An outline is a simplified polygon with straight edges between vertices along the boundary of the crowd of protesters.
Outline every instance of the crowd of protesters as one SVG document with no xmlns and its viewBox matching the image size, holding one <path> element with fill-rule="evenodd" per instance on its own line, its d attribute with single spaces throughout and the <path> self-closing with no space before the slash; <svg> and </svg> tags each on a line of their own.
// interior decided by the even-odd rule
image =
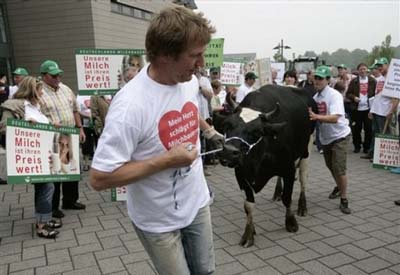
<svg viewBox="0 0 400 275">
<path fill-rule="evenodd" d="M 90 184 L 97 190 L 128 185 L 128 212 L 137 234 L 157 269 L 170 274 L 186 274 L 198 271 L 212 273 L 215 268 L 209 205 L 212 197 L 204 176 L 208 176 L 207 165 L 217 163 L 213 158 L 197 159 L 199 152 L 205 152 L 222 145 L 223 137 L 211 127 L 213 114 L 224 109 L 225 96 L 229 95 L 239 104 L 253 89 L 258 77 L 254 72 L 247 72 L 240 87 L 222 85 L 220 78 L 220 68 L 211 68 L 208 73 L 203 69 L 205 48 L 215 30 L 201 14 L 196 14 L 184 8 L 178 7 L 164 10 L 152 22 L 146 36 L 146 51 L 150 63 L 145 65 L 132 57 L 120 78 L 120 90 L 114 98 L 110 96 L 76 96 L 68 86 L 61 82 L 63 72 L 55 61 L 47 60 L 40 65 L 40 78 L 32 77 L 26 69 L 21 67 L 13 70 L 14 86 L 7 87 L 2 76 L 0 99 L 2 114 L 0 129 L 2 148 L 6 146 L 5 137 L 6 119 L 10 117 L 37 123 L 49 123 L 57 127 L 66 126 L 79 128 L 83 162 L 83 171 L 90 171 Z M 337 184 L 328 198 L 341 198 L 340 209 L 345 214 L 351 214 L 347 197 L 346 159 L 347 143 L 352 132 L 353 153 L 363 152 L 362 158 L 372 160 L 375 134 L 382 133 L 390 134 L 394 130 L 387 126 L 398 108 L 398 100 L 381 95 L 388 68 L 388 60 L 382 57 L 369 67 L 363 63 L 358 64 L 356 75 L 349 73 L 345 64 L 337 65 L 338 75 L 335 79 L 329 66 L 320 66 L 314 71 L 307 71 L 307 78 L 299 82 L 297 71 L 285 71 L 283 84 L 276 83 L 276 70 L 272 71 L 272 84 L 305 88 L 321 107 L 318 114 L 310 112 L 310 120 L 317 120 L 316 145 Z M 35 183 L 35 211 L 37 235 L 43 238 L 55 238 L 58 234 L 65 214 L 60 210 L 60 197 L 62 189 L 62 209 L 77 210 L 85 209 L 85 205 L 79 202 L 78 182 Z M 166 138 L 168 129 L 160 124 L 173 109 L 197 113 L 200 120 L 192 120 L 200 132 L 200 139 L 193 144 L 185 143 L 169 147 L 159 141 Z M 60 137 L 59 144 L 67 155 L 70 145 L 67 140 Z M 170 171 L 174 171 L 174 188 L 172 197 L 168 185 L 161 184 L 171 181 Z M 174 34 L 177 29 L 186 34 L 181 37 Z M 192 106 L 189 102 L 198 102 L 198 107 Z M 400 173 L 400 169 L 392 169 L 392 173 Z M 173 32 L 168 27 L 174 24 Z"/>
</svg>

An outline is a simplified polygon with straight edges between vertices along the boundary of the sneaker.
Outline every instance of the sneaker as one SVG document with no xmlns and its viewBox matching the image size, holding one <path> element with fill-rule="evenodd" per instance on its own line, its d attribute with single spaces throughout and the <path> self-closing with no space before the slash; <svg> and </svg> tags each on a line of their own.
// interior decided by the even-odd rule
<svg viewBox="0 0 400 275">
<path fill-rule="evenodd" d="M 340 208 L 341 212 L 345 214 L 351 214 L 351 210 L 348 206 L 348 200 L 346 199 L 341 199 Z"/>
<path fill-rule="evenodd" d="M 338 187 L 336 186 L 333 190 L 329 196 L 329 199 L 334 199 L 339 197 L 340 195 L 340 191 Z"/>
</svg>

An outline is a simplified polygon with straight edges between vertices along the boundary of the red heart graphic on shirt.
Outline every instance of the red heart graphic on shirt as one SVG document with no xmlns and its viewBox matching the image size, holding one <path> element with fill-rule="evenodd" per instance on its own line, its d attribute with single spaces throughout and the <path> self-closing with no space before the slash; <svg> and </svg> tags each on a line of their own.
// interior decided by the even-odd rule
<svg viewBox="0 0 400 275">
<path fill-rule="evenodd" d="M 318 104 L 317 102 L 318 112 L 319 114 L 326 115 L 327 113 L 327 107 L 326 102 L 319 102 Z"/>
<path fill-rule="evenodd" d="M 158 126 L 159 136 L 162 143 L 167 150 L 168 150 L 177 145 L 185 142 L 189 142 L 193 144 L 196 144 L 198 138 L 199 124 L 198 110 L 195 104 L 191 102 L 187 102 L 183 107 L 181 111 L 173 110 L 166 113 L 162 116 L 159 122 Z"/>
</svg>

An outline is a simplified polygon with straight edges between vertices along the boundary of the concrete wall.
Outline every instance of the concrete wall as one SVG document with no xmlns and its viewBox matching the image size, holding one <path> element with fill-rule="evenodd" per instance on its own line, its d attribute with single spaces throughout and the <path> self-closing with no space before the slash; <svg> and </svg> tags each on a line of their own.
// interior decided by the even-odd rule
<svg viewBox="0 0 400 275">
<path fill-rule="evenodd" d="M 92 1 L 88 0 L 7 0 L 7 6 L 13 50 L 16 66 L 26 67 L 32 75 L 38 75 L 41 62 L 47 59 L 52 59 L 59 63 L 60 68 L 64 70 L 64 75 L 62 81 L 74 90 L 76 89 L 76 75 L 74 49 L 79 47 L 88 48 L 94 47 L 94 36 L 92 14 L 91 7 Z"/>
</svg>

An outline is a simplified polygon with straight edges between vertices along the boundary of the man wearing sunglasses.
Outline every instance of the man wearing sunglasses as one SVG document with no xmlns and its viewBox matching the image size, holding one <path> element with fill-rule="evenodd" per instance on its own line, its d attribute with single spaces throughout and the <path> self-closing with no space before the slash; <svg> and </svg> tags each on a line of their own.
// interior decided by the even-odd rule
<svg viewBox="0 0 400 275">
<path fill-rule="evenodd" d="M 320 121 L 320 130 L 319 134 L 321 143 L 323 147 L 323 153 L 326 165 L 330 171 L 337 185 L 329 196 L 330 200 L 341 196 L 340 205 L 340 210 L 345 214 L 350 214 L 351 211 L 348 205 L 347 194 L 346 157 L 347 146 L 349 138 L 350 131 L 349 123 L 345 116 L 343 100 L 341 93 L 329 86 L 331 74 L 330 68 L 326 66 L 321 66 L 316 69 L 314 76 L 314 85 L 317 92 L 313 97 L 318 106 L 319 115 L 309 110 L 310 120 Z"/>
<path fill-rule="evenodd" d="M 50 123 L 64 126 L 80 128 L 80 140 L 82 144 L 86 138 L 82 126 L 82 124 L 76 97 L 72 90 L 61 82 L 61 76 L 63 72 L 55 61 L 47 60 L 40 65 L 40 71 L 43 83 L 43 94 L 40 101 L 41 109 L 44 115 L 48 117 Z M 79 202 L 78 203 L 79 193 L 78 181 L 74 182 L 54 183 L 55 187 L 52 204 L 53 210 L 53 217 L 60 218 L 64 216 L 63 212 L 59 210 L 60 196 L 60 185 L 62 185 L 63 199 L 62 209 L 68 209 L 81 210 L 87 207 Z"/>
</svg>

